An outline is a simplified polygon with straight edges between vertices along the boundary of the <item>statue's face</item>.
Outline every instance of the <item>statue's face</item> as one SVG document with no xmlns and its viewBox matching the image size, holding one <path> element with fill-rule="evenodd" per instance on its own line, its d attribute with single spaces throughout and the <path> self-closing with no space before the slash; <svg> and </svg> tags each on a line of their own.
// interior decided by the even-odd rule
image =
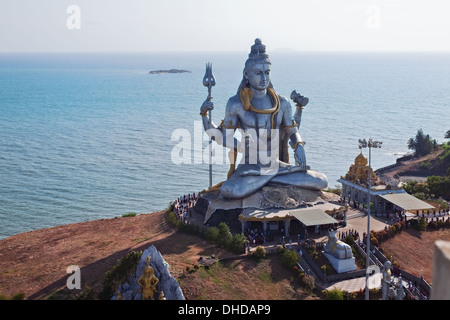
<svg viewBox="0 0 450 320">
<path fill-rule="evenodd" d="M 245 77 L 249 80 L 250 87 L 257 90 L 263 90 L 267 89 L 271 81 L 270 79 L 271 65 L 266 63 L 258 63 L 260 64 L 255 64 L 250 67 L 245 73 Z"/>
</svg>

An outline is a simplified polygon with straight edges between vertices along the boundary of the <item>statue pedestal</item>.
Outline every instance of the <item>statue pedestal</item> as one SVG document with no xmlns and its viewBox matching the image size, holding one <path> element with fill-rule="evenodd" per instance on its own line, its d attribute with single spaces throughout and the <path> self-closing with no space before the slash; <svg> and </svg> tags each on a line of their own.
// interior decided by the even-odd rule
<svg viewBox="0 0 450 320">
<path fill-rule="evenodd" d="M 351 271 L 355 271 L 357 268 L 355 264 L 355 259 L 354 257 L 346 259 L 338 259 L 334 257 L 330 254 L 326 252 L 324 252 L 324 254 L 331 264 L 336 271 L 338 273 L 342 273 Z"/>
<path fill-rule="evenodd" d="M 279 210 L 311 207 L 317 204 L 324 203 L 330 201 L 335 201 L 340 197 L 330 193 L 319 191 L 313 191 L 291 186 L 266 186 L 259 191 L 243 199 L 221 199 L 219 191 L 212 192 L 201 194 L 195 207 L 196 211 L 205 216 L 204 220 L 204 224 L 217 225 L 220 221 L 224 221 L 230 226 L 235 223 L 238 223 L 238 218 L 244 209 L 251 208 L 264 210 L 275 209 Z"/>
</svg>

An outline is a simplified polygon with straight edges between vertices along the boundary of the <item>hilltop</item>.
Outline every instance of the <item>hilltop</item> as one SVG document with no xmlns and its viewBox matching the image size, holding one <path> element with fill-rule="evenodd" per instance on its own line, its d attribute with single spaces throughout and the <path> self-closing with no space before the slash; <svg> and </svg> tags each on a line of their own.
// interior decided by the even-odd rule
<svg viewBox="0 0 450 320">
<path fill-rule="evenodd" d="M 159 250 L 168 263 L 171 274 L 178 279 L 187 300 L 317 300 L 322 298 L 314 295 L 310 295 L 293 272 L 282 267 L 279 255 L 273 255 L 259 263 L 245 255 L 237 256 L 213 243 L 196 236 L 178 231 L 165 219 L 166 211 L 159 211 L 154 213 L 85 222 L 32 231 L 12 236 L 0 241 L 0 295 L 11 296 L 18 293 L 23 293 L 26 299 L 40 300 L 45 299 L 72 300 L 87 292 L 91 291 L 97 294 L 102 290 L 105 273 L 113 269 L 121 258 L 134 251 L 142 251 L 153 245 Z M 383 248 L 396 259 L 405 270 L 419 276 L 422 272 L 426 280 L 431 281 L 433 248 L 435 239 L 450 240 L 450 230 L 418 232 L 413 230 L 406 231 L 382 244 Z M 81 270 L 82 290 L 69 290 L 65 287 L 68 276 L 66 269 L 69 265 L 78 265 Z M 209 270 L 195 268 L 200 257 L 207 257 L 213 255 L 220 261 Z M 99 298 L 94 295 L 86 298 L 95 299 Z"/>
<path fill-rule="evenodd" d="M 165 218 L 166 211 L 138 215 L 134 217 L 122 217 L 77 223 L 23 233 L 0 240 L 0 294 L 10 296 L 22 292 L 26 299 L 74 299 L 80 294 L 80 290 L 69 290 L 65 288 L 68 275 L 66 270 L 69 265 L 78 265 L 81 270 L 82 291 L 86 292 L 88 288 L 97 294 L 102 290 L 105 273 L 113 268 L 122 257 L 133 251 L 143 251 L 152 244 L 162 253 L 165 260 L 169 263 L 171 274 L 179 280 L 186 299 L 267 299 L 271 300 L 310 299 L 309 295 L 301 288 L 294 286 L 291 280 L 292 272 L 283 268 L 279 262 L 279 256 L 274 256 L 274 260 L 270 259 L 257 266 L 247 258 L 233 260 L 234 269 L 217 269 L 217 278 L 202 277 L 203 272 L 189 273 L 185 271 L 187 267 L 192 269 L 200 257 L 214 255 L 218 260 L 236 256 L 230 252 L 202 238 L 177 231 Z"/>
<path fill-rule="evenodd" d="M 388 181 L 399 180 L 402 182 L 408 182 L 414 180 L 425 180 L 429 176 L 446 176 L 449 166 L 448 162 L 442 161 L 441 159 L 444 155 L 447 149 L 439 145 L 437 149 L 426 155 L 421 157 L 416 157 L 413 155 L 408 155 L 398 159 L 395 164 L 376 170 L 376 174 L 382 179 L 387 179 Z"/>
</svg>

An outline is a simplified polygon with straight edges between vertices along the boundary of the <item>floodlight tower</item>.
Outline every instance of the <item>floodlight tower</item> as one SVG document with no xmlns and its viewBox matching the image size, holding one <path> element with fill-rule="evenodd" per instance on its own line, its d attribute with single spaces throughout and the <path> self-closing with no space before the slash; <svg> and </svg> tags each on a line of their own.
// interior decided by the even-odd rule
<svg viewBox="0 0 450 320">
<path fill-rule="evenodd" d="M 360 149 L 369 147 L 369 158 L 368 181 L 368 207 L 367 211 L 368 213 L 366 243 L 366 269 L 369 268 L 370 262 L 370 216 L 371 194 L 371 148 L 381 148 L 382 142 L 378 141 L 374 141 L 370 138 L 368 142 L 364 139 L 359 139 L 359 147 Z M 369 275 L 366 271 L 366 281 L 365 296 L 365 300 L 369 300 Z"/>
</svg>

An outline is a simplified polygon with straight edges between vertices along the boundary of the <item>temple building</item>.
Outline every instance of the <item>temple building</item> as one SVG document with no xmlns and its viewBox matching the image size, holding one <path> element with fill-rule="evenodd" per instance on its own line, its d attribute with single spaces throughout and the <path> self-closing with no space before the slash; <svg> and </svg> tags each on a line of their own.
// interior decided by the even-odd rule
<svg viewBox="0 0 450 320">
<path fill-rule="evenodd" d="M 350 166 L 349 170 L 345 176 L 344 179 L 351 182 L 368 185 L 368 174 L 369 168 L 367 159 L 362 152 L 355 158 L 355 163 Z M 376 185 L 379 181 L 372 168 L 370 168 L 371 174 L 371 184 Z"/>
<path fill-rule="evenodd" d="M 421 211 L 437 209 L 422 200 L 420 200 L 409 194 L 399 185 L 384 184 L 376 175 L 370 167 L 370 173 L 371 185 L 370 192 L 371 212 L 378 216 L 385 216 L 388 218 L 392 217 L 396 212 L 412 212 L 415 214 Z M 338 180 L 342 185 L 342 199 L 351 206 L 362 209 L 367 207 L 369 195 L 369 167 L 367 159 L 361 152 L 355 159 L 355 163 L 351 165 L 348 172 Z"/>
</svg>

